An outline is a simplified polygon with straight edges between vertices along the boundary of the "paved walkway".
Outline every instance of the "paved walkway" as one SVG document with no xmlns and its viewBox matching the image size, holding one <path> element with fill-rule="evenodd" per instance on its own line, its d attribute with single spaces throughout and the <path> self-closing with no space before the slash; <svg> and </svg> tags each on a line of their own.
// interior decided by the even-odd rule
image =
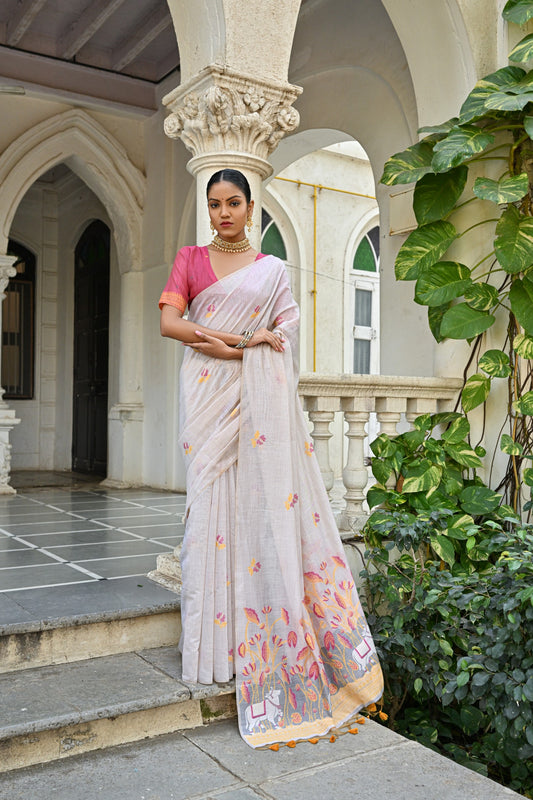
<svg viewBox="0 0 533 800">
<path fill-rule="evenodd" d="M 6 594 L 40 588 L 145 575 L 155 567 L 157 554 L 172 551 L 183 535 L 184 495 L 140 489 L 114 491 L 81 486 L 77 488 L 20 489 L 18 495 L 0 497 L 0 593 Z"/>
<path fill-rule="evenodd" d="M 224 721 L 204 727 L 93 753 L 0 776 L 0 800 L 96 800 L 276 800 L 511 800 L 521 796 L 468 770 L 422 746 L 398 736 L 375 722 L 367 722 L 357 736 L 345 735 L 333 744 L 323 741 L 315 745 L 304 743 L 291 750 L 285 747 L 278 752 L 251 750 L 238 735 L 235 721 Z"/>
<path fill-rule="evenodd" d="M 252 750 L 240 739 L 235 719 L 201 728 L 159 737 L 0 775 L 0 800 L 94 800 L 211 800 L 252 800 L 258 798 L 277 800 L 444 800 L 503 800 L 521 796 L 369 720 L 356 736 L 345 735 L 334 743 L 300 744 L 294 749 L 282 747 L 278 753 Z M 184 496 L 145 489 L 113 491 L 91 485 L 75 484 L 71 487 L 21 488 L 16 496 L 0 498 L 0 625 L 26 624 L 30 616 L 57 616 L 59 607 L 80 613 L 79 604 L 89 615 L 88 598 L 98 596 L 98 603 L 123 603 L 127 606 L 150 601 L 143 595 L 166 591 L 145 579 L 146 572 L 154 567 L 157 554 L 171 551 L 183 533 Z"/>
</svg>

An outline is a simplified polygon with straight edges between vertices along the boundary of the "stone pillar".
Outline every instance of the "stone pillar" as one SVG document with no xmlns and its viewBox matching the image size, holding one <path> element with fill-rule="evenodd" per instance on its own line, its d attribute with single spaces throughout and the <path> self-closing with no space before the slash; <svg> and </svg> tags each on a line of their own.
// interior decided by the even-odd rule
<svg viewBox="0 0 533 800">
<path fill-rule="evenodd" d="M 299 122 L 299 114 L 291 105 L 301 92 L 301 88 L 284 82 L 259 80 L 217 65 L 211 65 L 186 84 L 178 87 L 162 99 L 171 112 L 165 121 L 165 133 L 172 138 L 181 139 L 193 155 L 187 169 L 196 177 L 197 199 L 197 240 L 199 244 L 206 244 L 211 238 L 205 191 L 208 179 L 214 172 L 225 167 L 240 169 L 248 178 L 255 203 L 253 228 L 249 238 L 254 248 L 259 249 L 261 232 L 261 182 L 273 172 L 267 158 L 285 134 L 295 129 Z"/>
<path fill-rule="evenodd" d="M 9 441 L 9 435 L 14 426 L 21 422 L 16 418 L 14 410 L 10 409 L 3 399 L 4 389 L 0 387 L 0 495 L 15 494 L 16 490 L 9 486 L 11 458 L 11 445 Z M 16 259 L 14 256 L 0 255 L 0 335 L 2 330 L 2 302 L 6 296 L 4 292 L 10 278 L 16 274 L 16 270 L 13 264 Z M 0 348 L 0 368 L 1 366 L 1 346 Z"/>
<path fill-rule="evenodd" d="M 329 494 L 334 484 L 334 473 L 330 465 L 329 442 L 333 435 L 330 429 L 330 425 L 334 420 L 336 408 L 338 404 L 337 398 L 311 398 L 307 406 L 309 418 L 313 424 L 313 428 L 311 432 L 311 436 L 313 440 L 314 451 L 326 490 Z"/>
<path fill-rule="evenodd" d="M 254 204 L 253 227 L 249 235 L 252 246 L 259 251 L 261 236 L 261 189 L 263 180 L 271 174 L 272 170 L 267 158 L 285 134 L 295 129 L 299 122 L 299 114 L 291 105 L 301 92 L 301 88 L 279 80 L 261 80 L 218 65 L 209 65 L 193 78 L 164 97 L 162 102 L 171 110 L 165 121 L 165 132 L 170 138 L 181 139 L 193 155 L 187 167 L 196 179 L 197 205 L 197 241 L 199 245 L 206 245 L 211 239 L 205 187 L 211 175 L 222 168 L 234 168 L 244 173 L 249 181 Z M 158 556 L 156 569 L 147 576 L 178 593 L 181 586 L 181 570 L 179 560 L 179 547 L 173 553 Z"/>
<path fill-rule="evenodd" d="M 343 472 L 343 482 L 346 489 L 345 499 L 346 505 L 340 516 L 338 523 L 341 531 L 360 532 L 368 517 L 363 508 L 369 476 L 368 469 L 365 465 L 364 446 L 367 435 L 366 427 L 374 404 L 370 398 L 343 398 L 341 403 L 348 429 L 345 434 L 348 440 L 347 460 Z"/>
<path fill-rule="evenodd" d="M 401 415 L 407 411 L 407 403 L 406 398 L 398 397 L 382 397 L 376 399 L 376 413 L 378 421 L 380 424 L 380 433 L 384 433 L 390 437 L 394 437 L 398 435 L 397 426 L 401 419 Z M 395 486 L 395 478 L 393 472 L 385 484 L 388 489 L 393 489 Z"/>
<path fill-rule="evenodd" d="M 120 328 L 119 401 L 111 407 L 108 418 L 109 450 L 108 475 L 102 486 L 113 488 L 142 485 L 144 407 L 142 393 L 142 327 L 143 272 L 131 271 L 121 275 L 120 316 Z"/>
</svg>

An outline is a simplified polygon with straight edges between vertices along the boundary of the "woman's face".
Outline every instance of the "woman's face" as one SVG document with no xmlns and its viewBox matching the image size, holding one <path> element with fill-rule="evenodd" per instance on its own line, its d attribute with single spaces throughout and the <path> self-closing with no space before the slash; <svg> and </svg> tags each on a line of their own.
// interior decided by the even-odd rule
<svg viewBox="0 0 533 800">
<path fill-rule="evenodd" d="M 244 230 L 247 220 L 252 213 L 253 207 L 253 200 L 248 205 L 244 193 L 234 183 L 222 181 L 211 186 L 208 195 L 208 207 L 211 222 L 219 235 L 229 241 L 238 241 L 244 237 Z"/>
</svg>

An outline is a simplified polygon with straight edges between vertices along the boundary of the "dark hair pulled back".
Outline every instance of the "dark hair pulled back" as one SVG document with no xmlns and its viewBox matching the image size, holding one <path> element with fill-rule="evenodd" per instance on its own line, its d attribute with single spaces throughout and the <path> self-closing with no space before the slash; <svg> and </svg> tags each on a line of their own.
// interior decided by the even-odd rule
<svg viewBox="0 0 533 800">
<path fill-rule="evenodd" d="M 213 174 L 210 178 L 207 184 L 206 191 L 207 196 L 209 195 L 209 191 L 213 185 L 217 184 L 223 181 L 231 183 L 241 190 L 245 196 L 247 204 L 251 202 L 251 192 L 249 183 L 244 174 L 237 170 L 228 168 L 225 168 Z"/>
</svg>

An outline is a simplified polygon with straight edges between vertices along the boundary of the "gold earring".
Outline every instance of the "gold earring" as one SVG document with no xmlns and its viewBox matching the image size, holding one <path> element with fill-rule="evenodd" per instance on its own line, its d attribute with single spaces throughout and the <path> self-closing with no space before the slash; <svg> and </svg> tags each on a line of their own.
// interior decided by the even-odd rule
<svg viewBox="0 0 533 800">
<path fill-rule="evenodd" d="M 253 226 L 253 221 L 251 217 L 250 216 L 247 220 L 247 225 L 248 231 L 252 231 L 251 230 Z"/>
<path fill-rule="evenodd" d="M 215 232 L 215 229 L 213 224 L 211 220 L 210 222 L 210 227 L 211 231 L 214 235 Z"/>
</svg>

